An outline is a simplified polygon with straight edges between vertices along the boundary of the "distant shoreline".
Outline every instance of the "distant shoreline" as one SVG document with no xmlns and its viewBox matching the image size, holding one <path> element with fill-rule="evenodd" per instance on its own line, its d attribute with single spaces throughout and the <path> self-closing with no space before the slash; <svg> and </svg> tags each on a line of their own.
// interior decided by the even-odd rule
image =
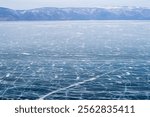
<svg viewBox="0 0 150 117">
<path fill-rule="evenodd" d="M 150 20 L 150 8 L 140 7 L 119 7 L 93 8 L 83 7 L 75 8 L 64 8 L 48 7 L 38 8 L 27 10 L 15 10 L 7 8 L 1 7 L 0 8 L 0 21 L 68 21 L 87 20 Z"/>
<path fill-rule="evenodd" d="M 0 20 L 0 22 L 71 22 L 76 21 L 74 22 L 79 22 L 82 21 L 80 22 L 88 21 L 92 21 L 90 22 L 94 21 L 92 22 L 97 21 L 103 21 L 101 22 L 106 21 L 106 22 L 109 21 L 107 22 L 112 21 L 150 21 L 150 19 L 146 20 Z"/>
</svg>

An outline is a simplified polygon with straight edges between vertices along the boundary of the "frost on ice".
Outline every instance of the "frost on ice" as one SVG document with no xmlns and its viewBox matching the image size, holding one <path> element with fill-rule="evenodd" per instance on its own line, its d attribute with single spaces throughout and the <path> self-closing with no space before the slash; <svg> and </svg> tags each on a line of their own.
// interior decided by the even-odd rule
<svg viewBox="0 0 150 117">
<path fill-rule="evenodd" d="M 150 64 L 149 60 L 150 40 L 150 33 L 149 22 L 142 21 L 138 22 L 132 21 L 90 21 L 84 22 L 80 21 L 76 22 L 69 22 L 36 22 L 32 23 L 26 22 L 11 22 L 7 23 L 1 22 L 0 33 L 0 85 L 0 99 L 78 99 L 76 100 L 86 99 L 150 99 Z"/>
</svg>

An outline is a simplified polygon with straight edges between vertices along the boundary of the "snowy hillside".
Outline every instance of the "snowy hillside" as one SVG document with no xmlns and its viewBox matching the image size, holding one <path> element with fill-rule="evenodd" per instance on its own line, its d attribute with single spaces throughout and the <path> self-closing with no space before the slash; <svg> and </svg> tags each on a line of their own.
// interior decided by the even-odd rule
<svg viewBox="0 0 150 117">
<path fill-rule="evenodd" d="M 97 8 L 57 8 L 49 7 L 39 8 L 27 10 L 16 10 L 0 7 L 0 19 L 1 21 L 12 20 L 150 20 L 150 10 L 149 8 L 131 7 L 123 7 Z"/>
</svg>

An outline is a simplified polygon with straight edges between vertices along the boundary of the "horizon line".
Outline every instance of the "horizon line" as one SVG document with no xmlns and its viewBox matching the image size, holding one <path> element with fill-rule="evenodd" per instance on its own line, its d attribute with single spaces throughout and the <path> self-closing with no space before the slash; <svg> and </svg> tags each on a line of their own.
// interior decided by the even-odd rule
<svg viewBox="0 0 150 117">
<path fill-rule="evenodd" d="M 50 7 L 52 6 L 48 7 L 49 6 L 43 7 L 45 6 L 41 7 L 39 7 L 24 9 L 18 9 L 6 7 L 0 6 L 0 8 L 3 8 L 15 10 L 30 10 L 34 9 L 47 8 L 56 8 L 60 9 L 69 8 L 89 8 L 94 9 L 95 8 L 99 9 L 100 8 L 126 8 L 124 7 L 133 8 L 145 8 L 150 9 L 150 7 L 145 7 L 147 6 L 143 7 L 145 6 L 111 6 L 97 7 Z"/>
</svg>

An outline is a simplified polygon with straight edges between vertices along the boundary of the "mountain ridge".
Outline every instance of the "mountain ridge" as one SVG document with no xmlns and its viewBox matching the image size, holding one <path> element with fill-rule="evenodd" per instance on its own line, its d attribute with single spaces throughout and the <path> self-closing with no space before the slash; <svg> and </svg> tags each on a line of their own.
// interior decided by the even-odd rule
<svg viewBox="0 0 150 117">
<path fill-rule="evenodd" d="M 3 7 L 0 7 L 0 21 L 20 21 L 25 20 L 29 21 L 44 20 L 150 20 L 150 8 L 140 7 L 108 7 L 104 8 L 104 7 L 99 8 L 77 7 L 68 7 L 64 8 L 50 7 L 44 7 L 26 10 L 16 10 Z"/>
</svg>

